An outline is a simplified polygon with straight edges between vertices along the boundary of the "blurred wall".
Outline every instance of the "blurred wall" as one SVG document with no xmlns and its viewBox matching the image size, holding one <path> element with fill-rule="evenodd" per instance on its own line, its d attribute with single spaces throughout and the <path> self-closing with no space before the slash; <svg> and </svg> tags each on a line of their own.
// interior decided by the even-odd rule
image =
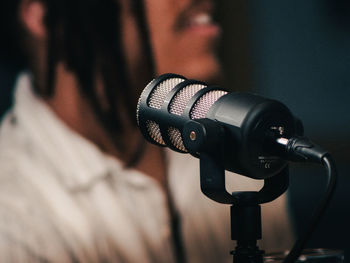
<svg viewBox="0 0 350 263">
<path fill-rule="evenodd" d="M 350 1 L 344 0 L 298 0 L 290 1 L 268 0 L 263 1 L 255 0 L 249 0 L 249 16 L 251 20 L 252 55 L 251 59 L 253 84 L 253 91 L 282 101 L 303 121 L 305 128 L 305 134 L 322 145 L 332 153 L 337 163 L 339 171 L 338 187 L 331 205 L 308 245 L 310 247 L 340 248 L 345 250 L 346 262 L 350 262 L 350 243 L 347 239 L 350 235 L 350 178 L 349 174 L 350 166 L 350 28 Z M 312 211 L 324 192 L 326 182 L 324 169 L 306 164 L 291 165 L 291 185 L 289 193 L 291 209 L 294 216 L 296 229 L 300 232 L 305 228 L 306 219 L 310 217 Z"/>
<path fill-rule="evenodd" d="M 236 0 L 234 1 L 217 1 L 221 4 L 218 7 L 218 19 L 222 26 L 222 41 L 218 48 L 219 56 L 223 65 L 224 77 L 224 84 L 225 88 L 234 91 L 250 91 L 254 86 L 254 78 L 251 76 L 254 68 L 253 62 L 253 56 L 252 49 L 254 45 L 252 31 L 253 21 L 251 17 L 251 10 L 249 6 L 249 2 L 245 0 Z"/>
<path fill-rule="evenodd" d="M 255 92 L 268 97 L 278 99 L 287 105 L 295 115 L 303 121 L 306 135 L 331 152 L 337 164 L 339 172 L 337 189 L 334 198 L 307 246 L 341 249 L 345 251 L 345 261 L 350 262 L 350 205 L 350 87 L 350 0 L 297 0 L 291 1 L 269 0 L 236 0 L 234 1 L 221 1 L 222 5 L 221 15 L 225 30 L 221 52 L 226 74 L 225 87 L 234 90 Z M 326 185 L 325 170 L 317 165 L 299 164 L 290 164 L 291 177 L 289 192 L 289 202 L 296 232 L 300 233 L 304 230 L 313 210 L 323 195 Z"/>
<path fill-rule="evenodd" d="M 286 1 L 271 0 L 267 1 L 251 1 L 252 19 L 254 19 L 254 49 L 256 53 L 255 68 L 255 84 L 258 91 L 281 100 L 288 104 L 295 114 L 303 117 L 307 131 L 320 137 L 339 135 L 349 138 L 350 128 L 349 101 L 350 97 L 350 25 L 341 22 L 337 17 L 337 8 L 335 8 L 337 1 L 313 0 L 306 1 L 302 0 Z"/>
</svg>

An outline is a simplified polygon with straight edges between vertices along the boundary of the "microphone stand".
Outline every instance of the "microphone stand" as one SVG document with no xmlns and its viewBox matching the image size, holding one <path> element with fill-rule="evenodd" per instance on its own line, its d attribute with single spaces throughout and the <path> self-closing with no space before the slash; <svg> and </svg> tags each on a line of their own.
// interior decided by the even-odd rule
<svg viewBox="0 0 350 263">
<path fill-rule="evenodd" d="M 225 170 L 223 164 L 223 143 L 218 139 L 222 136 L 222 131 L 211 125 L 211 121 L 207 122 L 205 119 L 197 120 L 198 126 L 188 125 L 184 127 L 183 134 L 184 144 L 189 151 L 200 159 L 200 183 L 202 192 L 211 199 L 217 202 L 231 205 L 231 239 L 237 241 L 237 245 L 234 251 L 231 252 L 234 263 L 263 263 L 263 259 L 264 251 L 260 250 L 256 241 L 262 238 L 261 229 L 261 209 L 260 204 L 269 202 L 274 200 L 287 190 L 289 183 L 289 179 L 288 166 L 286 166 L 277 174 L 264 180 L 264 185 L 260 191 L 256 192 L 235 192 L 231 194 L 227 192 L 225 184 Z"/>
<path fill-rule="evenodd" d="M 235 197 L 239 200 L 236 204 L 231 206 L 231 239 L 237 241 L 237 245 L 235 251 L 230 252 L 233 256 L 233 262 L 252 262 L 263 263 L 263 257 L 264 251 L 259 249 L 257 245 L 257 240 L 261 239 L 262 236 L 261 231 L 261 208 L 257 200 L 257 192 L 242 192 L 240 193 L 234 193 Z"/>
<path fill-rule="evenodd" d="M 259 249 L 256 242 L 262 238 L 261 215 L 261 209 L 260 204 L 274 200 L 276 196 L 282 194 L 288 186 L 288 170 L 286 169 L 276 176 L 279 178 L 272 177 L 269 182 L 265 182 L 264 187 L 268 187 L 271 190 L 274 188 L 275 191 L 269 191 L 265 192 L 266 188 L 258 192 L 237 192 L 231 193 L 234 199 L 234 203 L 231 207 L 231 239 L 237 241 L 237 245 L 235 251 L 230 252 L 233 256 L 233 262 L 237 263 L 253 263 L 251 262 L 263 263 L 263 256 L 265 252 Z"/>
<path fill-rule="evenodd" d="M 288 167 L 284 168 L 280 173 L 275 176 L 264 180 L 264 187 L 258 192 L 234 192 L 230 195 L 226 190 L 224 186 L 225 175 L 223 170 L 214 170 L 217 165 L 215 159 L 206 154 L 202 153 L 200 157 L 200 176 L 202 192 L 211 199 L 220 203 L 231 204 L 230 210 L 231 222 L 231 239 L 237 241 L 237 245 L 234 251 L 231 252 L 234 263 L 263 263 L 263 259 L 264 251 L 260 250 L 256 242 L 262 238 L 261 215 L 261 209 L 260 204 L 272 201 L 281 195 L 287 190 L 289 182 Z"/>
</svg>

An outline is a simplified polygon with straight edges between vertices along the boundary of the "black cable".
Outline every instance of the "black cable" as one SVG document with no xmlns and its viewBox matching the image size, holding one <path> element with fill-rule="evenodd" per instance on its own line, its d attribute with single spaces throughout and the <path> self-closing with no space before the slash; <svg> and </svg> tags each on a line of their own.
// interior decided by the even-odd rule
<svg viewBox="0 0 350 263">
<path fill-rule="evenodd" d="M 335 189 L 337 177 L 337 172 L 335 164 L 332 158 L 329 153 L 325 153 L 327 154 L 323 155 L 320 161 L 327 170 L 328 181 L 327 184 L 327 188 L 325 196 L 320 203 L 316 209 L 306 230 L 299 238 L 294 245 L 290 252 L 282 263 L 289 263 L 296 262 L 302 251 L 305 245 L 310 238 L 312 234 L 324 213 L 327 208 L 332 197 Z"/>
</svg>

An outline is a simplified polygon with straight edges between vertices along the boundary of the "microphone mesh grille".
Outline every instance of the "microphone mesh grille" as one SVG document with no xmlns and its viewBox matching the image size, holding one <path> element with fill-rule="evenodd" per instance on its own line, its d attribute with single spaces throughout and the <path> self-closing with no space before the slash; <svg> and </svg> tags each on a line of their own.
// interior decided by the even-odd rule
<svg viewBox="0 0 350 263">
<path fill-rule="evenodd" d="M 175 96 L 171 102 L 170 107 L 170 113 L 178 115 L 182 115 L 189 100 L 200 90 L 206 87 L 205 85 L 197 84 L 193 84 L 185 87 L 178 92 Z"/>
<path fill-rule="evenodd" d="M 187 152 L 188 152 L 184 145 L 182 138 L 181 132 L 176 128 L 174 127 L 169 127 L 168 131 L 169 135 L 169 137 L 173 145 L 173 146 L 182 151 Z"/>
<path fill-rule="evenodd" d="M 148 102 L 148 106 L 154 108 L 159 109 L 163 106 L 164 100 L 167 94 L 178 84 L 186 80 L 179 78 L 172 78 L 166 80 L 162 82 L 153 90 L 151 94 Z"/>
<path fill-rule="evenodd" d="M 148 133 L 154 141 L 160 144 L 165 146 L 166 145 L 162 137 L 159 125 L 156 122 L 152 121 L 147 121 L 146 124 Z"/>
<path fill-rule="evenodd" d="M 198 119 L 205 118 L 212 105 L 221 97 L 227 94 L 228 92 L 220 90 L 213 90 L 207 93 L 206 93 L 202 96 L 200 98 L 195 104 L 191 111 L 190 116 L 191 119 Z"/>
<path fill-rule="evenodd" d="M 185 109 L 187 104 L 189 101 L 194 95 L 196 93 L 207 86 L 200 84 L 191 84 L 187 86 L 186 86 L 179 91 L 175 96 L 171 102 L 169 107 L 170 109 L 170 113 L 178 115 L 182 115 Z M 181 136 L 181 132 L 177 129 L 173 127 L 169 127 L 168 132 L 170 139 L 172 143 L 176 148 L 185 152 L 187 152 L 186 148 L 185 147 Z"/>
<path fill-rule="evenodd" d="M 206 85 L 198 83 L 196 84 L 190 84 L 184 87 L 176 93 L 169 105 L 169 112 L 179 116 L 183 114 L 188 103 L 198 91 L 207 87 Z M 161 109 L 164 103 L 166 97 L 173 88 L 185 80 L 185 79 L 175 77 L 175 78 L 166 79 L 155 87 L 151 93 L 147 102 L 147 106 L 157 109 Z M 212 105 L 221 97 L 227 94 L 227 91 L 217 90 L 212 90 L 202 95 L 194 105 L 188 117 L 191 119 L 198 119 L 205 118 Z M 148 133 L 154 141 L 161 145 L 166 145 L 161 133 L 159 124 L 149 119 L 146 123 Z M 169 127 L 167 131 L 172 145 L 183 152 L 187 152 L 182 139 L 181 131 L 174 127 Z"/>
<path fill-rule="evenodd" d="M 164 100 L 167 94 L 178 84 L 184 81 L 185 81 L 185 79 L 179 78 L 171 78 L 162 82 L 153 90 L 151 94 L 148 102 L 148 106 L 154 108 L 159 109 L 163 106 Z M 147 121 L 146 124 L 147 129 L 149 134 L 154 141 L 162 145 L 166 145 L 162 137 L 159 125 L 156 122 L 152 121 Z"/>
</svg>

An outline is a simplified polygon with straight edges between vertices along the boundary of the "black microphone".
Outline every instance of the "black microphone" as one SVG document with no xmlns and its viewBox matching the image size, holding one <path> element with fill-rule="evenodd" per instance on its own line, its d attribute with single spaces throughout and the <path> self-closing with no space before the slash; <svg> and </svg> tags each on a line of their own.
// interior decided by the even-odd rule
<svg viewBox="0 0 350 263">
<path fill-rule="evenodd" d="M 301 122 L 295 118 L 288 108 L 280 102 L 253 94 L 235 92 L 231 93 L 217 86 L 209 86 L 201 81 L 189 80 L 182 76 L 174 74 L 165 74 L 151 81 L 141 94 L 137 107 L 137 121 L 141 131 L 145 138 L 152 143 L 162 146 L 166 146 L 178 152 L 187 153 L 200 158 L 200 182 L 202 192 L 208 197 L 217 202 L 229 204 L 236 204 L 230 209 L 242 209 L 250 215 L 243 213 L 230 213 L 235 218 L 235 214 L 239 216 L 246 215 L 254 219 L 261 214 L 252 214 L 249 209 L 256 205 L 272 201 L 284 192 L 288 186 L 288 161 L 302 161 L 322 163 L 328 171 L 328 183 L 326 195 L 317 208 L 305 233 L 297 241 L 284 262 L 295 262 L 329 203 L 335 189 L 337 172 L 335 165 L 329 153 L 306 138 L 302 137 L 303 129 Z M 264 187 L 258 192 L 238 192 L 230 194 L 226 191 L 224 169 L 256 179 L 264 179 Z M 252 241 L 262 238 L 257 234 L 260 226 L 251 228 L 250 222 L 248 228 L 240 227 L 234 228 L 238 222 L 243 223 L 247 222 L 246 217 L 237 221 L 232 219 L 233 232 L 232 238 L 240 242 L 242 238 L 246 242 L 247 234 Z M 240 256 L 239 247 L 234 254 Z M 244 233 L 240 229 L 248 229 Z M 244 255 L 248 255 L 243 247 Z"/>
<path fill-rule="evenodd" d="M 277 174 L 286 167 L 287 163 L 281 150 L 281 138 L 288 139 L 302 134 L 302 125 L 292 114 L 288 108 L 280 102 L 253 94 L 236 92 L 231 93 L 217 86 L 211 86 L 199 81 L 186 79 L 182 76 L 174 74 L 165 74 L 151 81 L 143 91 L 139 99 L 137 107 L 137 121 L 141 131 L 145 138 L 152 143 L 162 146 L 166 146 L 176 151 L 184 153 L 190 153 L 198 158 L 202 152 L 208 151 L 222 160 L 224 169 L 256 179 L 262 179 L 269 178 Z"/>
</svg>

